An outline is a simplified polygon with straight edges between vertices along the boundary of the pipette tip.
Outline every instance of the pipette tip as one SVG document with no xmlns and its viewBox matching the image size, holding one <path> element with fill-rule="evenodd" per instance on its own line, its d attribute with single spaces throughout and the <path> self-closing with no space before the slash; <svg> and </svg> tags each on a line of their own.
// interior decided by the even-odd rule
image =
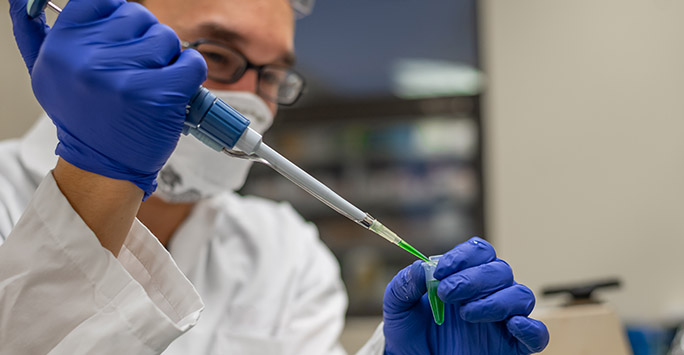
<svg viewBox="0 0 684 355">
<path fill-rule="evenodd" d="M 415 248 L 406 242 L 402 239 L 395 233 L 381 223 L 377 219 L 373 219 L 372 223 L 368 229 L 374 232 L 382 237 L 388 241 L 398 246 L 412 254 L 422 260 L 427 262 L 429 259 Z"/>
<path fill-rule="evenodd" d="M 409 244 L 402 240 L 397 245 L 401 247 L 401 248 L 405 250 L 422 260 L 429 263 L 429 259 L 423 254 L 415 248 Z"/>
</svg>

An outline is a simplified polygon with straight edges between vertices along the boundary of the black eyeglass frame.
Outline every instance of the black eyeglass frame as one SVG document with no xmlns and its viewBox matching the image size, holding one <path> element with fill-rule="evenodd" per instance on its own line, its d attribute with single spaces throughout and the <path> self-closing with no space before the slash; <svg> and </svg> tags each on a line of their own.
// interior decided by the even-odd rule
<svg viewBox="0 0 684 355">
<path fill-rule="evenodd" d="M 274 65 L 270 64 L 260 65 L 256 65 L 250 62 L 243 54 L 236 50 L 223 44 L 207 39 L 201 38 L 193 42 L 181 41 L 181 45 L 182 49 L 197 49 L 197 47 L 203 44 L 209 44 L 223 48 L 233 52 L 244 60 L 245 65 L 240 71 L 236 72 L 231 79 L 225 79 L 216 77 L 208 74 L 208 78 L 214 81 L 227 84 L 231 84 L 240 80 L 249 69 L 254 69 L 257 73 L 257 91 L 260 91 L 260 84 L 263 68 L 275 68 L 287 71 L 289 76 L 293 74 L 297 76 L 301 82 L 301 86 L 296 96 L 289 102 L 281 102 L 277 96 L 275 99 L 268 97 L 264 97 L 268 100 L 283 106 L 290 106 L 296 103 L 302 95 L 306 86 L 306 82 L 303 76 L 296 71 L 288 67 Z"/>
</svg>

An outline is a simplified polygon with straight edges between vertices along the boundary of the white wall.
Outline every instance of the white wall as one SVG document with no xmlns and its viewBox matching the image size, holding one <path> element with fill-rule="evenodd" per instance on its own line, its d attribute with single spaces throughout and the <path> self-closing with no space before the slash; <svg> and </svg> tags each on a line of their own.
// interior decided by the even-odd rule
<svg viewBox="0 0 684 355">
<path fill-rule="evenodd" d="M 27 71 L 14 41 L 9 13 L 9 1 L 0 1 L 0 140 L 19 136 L 25 132 L 40 114 L 41 109 L 33 96 Z"/>
<path fill-rule="evenodd" d="M 627 320 L 658 320 L 674 315 L 684 316 L 684 100 L 684 2 L 677 0 L 515 0 L 487 0 L 482 2 L 483 52 L 490 79 L 487 102 L 487 176 L 489 232 L 501 255 L 512 263 L 518 279 L 538 291 L 540 286 L 617 275 L 624 281 L 623 291 L 604 294 Z"/>
</svg>

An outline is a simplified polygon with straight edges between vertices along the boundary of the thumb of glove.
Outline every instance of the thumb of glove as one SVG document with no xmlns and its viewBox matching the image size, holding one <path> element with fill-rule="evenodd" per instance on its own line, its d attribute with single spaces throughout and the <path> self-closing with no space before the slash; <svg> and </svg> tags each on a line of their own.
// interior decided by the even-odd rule
<svg viewBox="0 0 684 355">
<path fill-rule="evenodd" d="M 522 316 L 515 316 L 508 320 L 506 326 L 509 331 L 519 342 L 519 353 L 524 354 L 528 354 L 540 352 L 548 345 L 549 339 L 549 333 L 545 325 L 540 321 Z"/>
<path fill-rule="evenodd" d="M 383 306 L 383 312 L 387 315 L 404 312 L 410 309 L 419 301 L 426 291 L 425 276 L 424 271 L 421 265 L 421 261 L 417 261 L 400 271 L 392 280 L 388 285 L 385 292 Z"/>
</svg>

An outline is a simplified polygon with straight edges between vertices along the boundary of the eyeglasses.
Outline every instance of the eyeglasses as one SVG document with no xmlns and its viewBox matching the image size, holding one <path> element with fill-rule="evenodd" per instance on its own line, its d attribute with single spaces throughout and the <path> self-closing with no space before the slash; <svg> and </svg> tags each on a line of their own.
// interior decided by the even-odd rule
<svg viewBox="0 0 684 355">
<path fill-rule="evenodd" d="M 183 49 L 191 48 L 195 49 L 203 55 L 208 67 L 208 78 L 221 83 L 235 83 L 243 76 L 248 69 L 253 69 L 257 71 L 257 94 L 267 100 L 284 105 L 290 105 L 295 103 L 301 95 L 304 87 L 304 80 L 302 76 L 289 68 L 272 65 L 264 65 L 258 66 L 251 63 L 239 52 L 222 44 L 203 39 L 192 42 L 181 42 Z"/>
</svg>

